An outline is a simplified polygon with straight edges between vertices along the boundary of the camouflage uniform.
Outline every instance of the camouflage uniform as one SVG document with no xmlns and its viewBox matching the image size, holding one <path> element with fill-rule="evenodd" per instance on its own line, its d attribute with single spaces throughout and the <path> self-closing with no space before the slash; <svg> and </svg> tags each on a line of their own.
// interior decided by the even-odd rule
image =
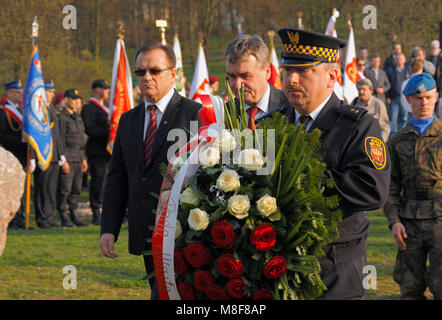
<svg viewBox="0 0 442 320">
<path fill-rule="evenodd" d="M 421 135 L 409 124 L 391 138 L 387 144 L 391 155 L 392 171 L 389 198 L 384 209 L 390 229 L 395 222 L 400 222 L 404 225 L 407 235 L 405 242 L 407 248 L 403 251 L 398 251 L 393 277 L 400 287 L 402 299 L 425 299 L 424 294 L 427 284 L 436 299 L 442 299 L 442 143 L 442 122 L 436 118 L 430 127 Z M 429 266 L 427 266 L 427 258 L 429 258 Z"/>
</svg>

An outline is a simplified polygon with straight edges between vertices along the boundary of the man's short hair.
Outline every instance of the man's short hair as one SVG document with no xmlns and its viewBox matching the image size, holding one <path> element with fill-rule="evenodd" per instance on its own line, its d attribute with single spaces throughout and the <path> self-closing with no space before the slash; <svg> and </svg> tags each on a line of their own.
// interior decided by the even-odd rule
<svg viewBox="0 0 442 320">
<path fill-rule="evenodd" d="M 374 59 L 375 58 L 380 58 L 380 54 L 379 53 L 375 53 L 370 56 L 370 60 Z"/>
<path fill-rule="evenodd" d="M 373 85 L 371 81 L 367 78 L 362 78 L 358 80 L 357 85 L 358 86 L 367 85 L 372 91 L 373 89 Z"/>
<path fill-rule="evenodd" d="M 412 58 L 410 64 L 410 66 L 412 73 L 416 73 L 421 70 L 423 69 L 424 64 L 424 60 L 422 59 L 416 58 Z"/>
<path fill-rule="evenodd" d="M 174 68 L 176 67 L 176 57 L 174 52 L 173 49 L 166 45 L 156 42 L 149 42 L 138 49 L 135 56 L 135 64 L 136 62 L 138 57 L 141 53 L 145 53 L 151 51 L 155 49 L 159 49 L 163 50 L 166 54 L 170 63 L 171 63 L 171 67 Z"/>
<path fill-rule="evenodd" d="M 226 49 L 225 54 L 225 59 L 230 63 L 234 63 L 241 60 L 249 55 L 253 55 L 256 59 L 259 64 L 264 67 L 269 63 L 269 50 L 267 46 L 261 37 L 257 35 L 243 35 L 237 38 L 230 42 Z"/>
</svg>

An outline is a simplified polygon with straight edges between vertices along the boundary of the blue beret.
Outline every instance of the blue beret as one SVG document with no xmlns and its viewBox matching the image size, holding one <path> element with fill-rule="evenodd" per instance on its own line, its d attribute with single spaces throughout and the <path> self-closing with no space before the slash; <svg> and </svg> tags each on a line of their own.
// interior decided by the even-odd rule
<svg viewBox="0 0 442 320">
<path fill-rule="evenodd" d="M 7 90 L 11 89 L 20 90 L 20 91 L 24 89 L 22 88 L 20 80 L 17 81 L 15 81 L 7 83 L 4 85 L 4 89 Z"/>
<path fill-rule="evenodd" d="M 407 84 L 402 92 L 405 96 L 409 96 L 414 94 L 417 93 L 422 93 L 430 90 L 436 87 L 436 83 L 434 79 L 430 74 L 426 73 L 420 73 L 415 75 L 410 78 Z"/>
<path fill-rule="evenodd" d="M 51 81 L 49 82 L 48 82 L 44 84 L 44 88 L 47 90 L 50 90 L 55 91 L 55 87 L 52 81 Z"/>
</svg>

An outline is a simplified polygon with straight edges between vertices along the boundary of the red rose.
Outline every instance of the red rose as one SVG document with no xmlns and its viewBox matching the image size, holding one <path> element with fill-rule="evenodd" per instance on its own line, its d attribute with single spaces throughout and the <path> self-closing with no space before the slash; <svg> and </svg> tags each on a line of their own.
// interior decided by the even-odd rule
<svg viewBox="0 0 442 320">
<path fill-rule="evenodd" d="M 186 283 L 182 282 L 177 282 L 177 289 L 180 296 L 182 300 L 194 300 L 194 290 L 192 286 Z"/>
<path fill-rule="evenodd" d="M 209 272 L 200 270 L 199 270 L 194 273 L 194 287 L 198 290 L 204 292 L 206 292 L 209 287 L 213 284 L 213 280 L 212 276 Z"/>
<path fill-rule="evenodd" d="M 277 234 L 275 229 L 268 223 L 266 223 L 255 228 L 250 236 L 250 240 L 253 248 L 259 251 L 267 251 L 271 249 L 275 245 L 276 241 L 276 236 Z"/>
<path fill-rule="evenodd" d="M 224 220 L 214 224 L 211 230 L 211 234 L 213 242 L 217 245 L 221 247 L 230 248 L 232 247 L 234 243 L 236 238 L 236 234 L 233 232 L 233 228 L 229 223 Z"/>
<path fill-rule="evenodd" d="M 243 266 L 241 262 L 235 259 L 235 258 L 232 254 L 228 253 L 229 254 L 223 254 L 218 260 L 217 264 L 219 272 L 223 275 L 228 278 L 237 278 L 243 274 Z"/>
<path fill-rule="evenodd" d="M 286 270 L 286 262 L 284 258 L 280 256 L 276 256 L 271 259 L 264 265 L 264 269 L 263 272 L 265 277 L 269 279 L 276 279 L 283 275 Z"/>
<path fill-rule="evenodd" d="M 269 290 L 265 289 L 262 289 L 258 291 L 253 295 L 253 300 L 273 300 L 273 295 Z"/>
<path fill-rule="evenodd" d="M 216 284 L 212 284 L 208 289 L 206 292 L 206 293 L 210 300 L 228 300 L 229 298 L 228 296 L 222 288 L 222 287 Z"/>
<path fill-rule="evenodd" d="M 191 266 L 198 268 L 211 262 L 211 254 L 209 249 L 199 243 L 190 243 L 184 248 L 183 253 L 186 260 Z"/>
<path fill-rule="evenodd" d="M 245 289 L 246 285 L 243 280 L 239 279 L 230 279 L 226 285 L 225 289 L 229 296 L 233 298 L 239 298 L 237 299 L 244 297 L 246 293 L 244 289 Z"/>
<path fill-rule="evenodd" d="M 174 254 L 174 270 L 176 274 L 183 274 L 187 272 L 188 267 L 181 252 L 177 249 L 175 249 Z"/>
</svg>

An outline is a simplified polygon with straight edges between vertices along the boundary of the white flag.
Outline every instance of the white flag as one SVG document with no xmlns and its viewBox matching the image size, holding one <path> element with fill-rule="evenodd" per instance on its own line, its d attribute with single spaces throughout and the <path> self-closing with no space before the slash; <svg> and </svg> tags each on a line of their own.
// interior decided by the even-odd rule
<svg viewBox="0 0 442 320">
<path fill-rule="evenodd" d="M 349 36 L 346 51 L 345 66 L 344 73 L 343 86 L 344 98 L 349 105 L 358 95 L 357 87 L 356 84 L 360 77 L 357 71 L 355 46 L 353 29 L 350 21 L 348 21 L 349 27 Z"/>
<path fill-rule="evenodd" d="M 335 37 L 337 37 L 337 33 L 335 29 L 335 24 L 336 20 L 339 16 L 339 12 L 335 9 L 333 9 L 333 11 L 332 15 L 329 20 L 327 27 L 326 26 L 325 34 Z M 343 99 L 342 76 L 340 66 L 340 54 L 338 51 L 338 57 L 337 61 L 338 69 L 338 79 L 335 84 L 334 89 L 335 94 L 337 95 L 339 99 Z"/>
<path fill-rule="evenodd" d="M 183 69 L 182 56 L 180 46 L 179 37 L 178 39 L 178 34 L 175 34 L 173 46 L 173 50 L 175 54 L 176 58 L 176 65 L 177 75 L 175 83 L 175 87 L 179 94 L 183 96 L 185 96 L 185 87 L 183 83 L 182 82 L 183 76 L 184 78 Z"/>
<path fill-rule="evenodd" d="M 199 50 L 197 59 L 190 91 L 188 99 L 195 100 L 200 94 L 210 94 L 209 85 L 209 79 L 207 66 L 204 51 L 202 46 L 200 43 Z"/>
</svg>

